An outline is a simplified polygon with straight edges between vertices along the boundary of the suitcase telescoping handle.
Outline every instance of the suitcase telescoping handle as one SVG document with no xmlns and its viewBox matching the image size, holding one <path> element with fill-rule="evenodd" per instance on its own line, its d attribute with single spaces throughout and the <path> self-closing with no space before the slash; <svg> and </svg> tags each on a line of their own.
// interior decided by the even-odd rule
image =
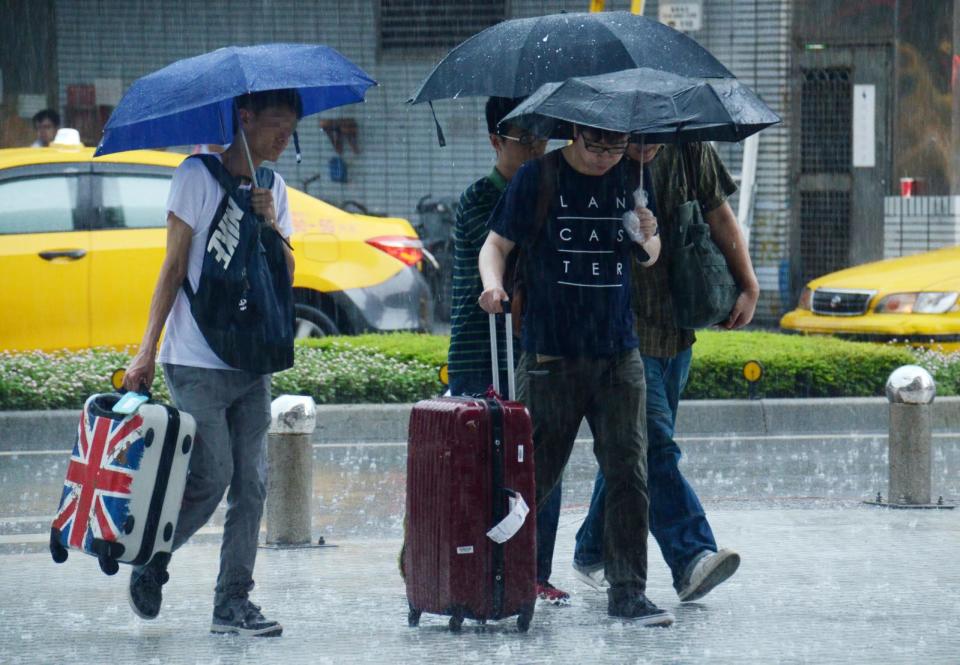
<svg viewBox="0 0 960 665">
<path fill-rule="evenodd" d="M 512 316 L 509 301 L 505 300 L 501 302 L 505 317 L 507 370 L 508 382 L 508 393 L 502 396 L 508 399 L 515 399 L 516 392 L 515 378 Z M 489 313 L 489 324 L 491 344 L 491 354 L 493 385 L 495 391 L 500 395 L 499 359 L 496 328 L 496 314 Z"/>
</svg>

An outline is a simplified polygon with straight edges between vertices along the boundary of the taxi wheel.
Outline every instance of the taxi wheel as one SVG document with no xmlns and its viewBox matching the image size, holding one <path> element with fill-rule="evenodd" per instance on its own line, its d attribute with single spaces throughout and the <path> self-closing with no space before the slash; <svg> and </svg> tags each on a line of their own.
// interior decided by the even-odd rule
<svg viewBox="0 0 960 665">
<path fill-rule="evenodd" d="M 297 339 L 313 337 L 322 337 L 330 335 L 338 335 L 339 331 L 333 320 L 320 310 L 305 304 L 295 304 L 295 335 Z"/>
</svg>

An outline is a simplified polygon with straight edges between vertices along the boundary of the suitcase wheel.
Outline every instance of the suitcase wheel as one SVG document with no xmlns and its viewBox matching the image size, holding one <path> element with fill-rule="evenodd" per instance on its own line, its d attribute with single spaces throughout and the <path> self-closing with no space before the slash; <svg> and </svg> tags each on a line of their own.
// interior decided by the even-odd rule
<svg viewBox="0 0 960 665">
<path fill-rule="evenodd" d="M 106 574 L 111 576 L 117 573 L 119 569 L 119 563 L 114 559 L 101 556 L 97 558 L 101 569 Z"/>
<path fill-rule="evenodd" d="M 464 618 L 462 615 L 455 614 L 450 617 L 449 624 L 450 631 L 458 634 L 461 630 Z"/>
<path fill-rule="evenodd" d="M 527 632 L 529 630 L 534 612 L 535 606 L 535 602 L 524 606 L 519 613 L 517 620 L 517 626 L 519 631 L 523 633 Z"/>
<path fill-rule="evenodd" d="M 421 615 L 421 610 L 419 610 L 410 605 L 408 613 L 408 627 L 418 627 Z"/>
<path fill-rule="evenodd" d="M 61 543 L 59 537 L 59 531 L 55 530 L 52 530 L 50 538 L 49 547 L 53 561 L 59 564 L 65 562 L 68 557 L 68 551 Z"/>
</svg>

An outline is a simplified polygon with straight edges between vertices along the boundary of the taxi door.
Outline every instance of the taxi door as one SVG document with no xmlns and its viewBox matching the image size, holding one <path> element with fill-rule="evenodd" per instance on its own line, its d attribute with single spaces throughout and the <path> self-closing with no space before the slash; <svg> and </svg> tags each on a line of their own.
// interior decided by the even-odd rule
<svg viewBox="0 0 960 665">
<path fill-rule="evenodd" d="M 92 345 L 120 347 L 139 344 L 145 331 L 150 304 L 165 253 L 166 241 L 166 204 L 173 172 L 172 168 L 146 165 L 98 163 L 93 162 L 92 198 L 95 211 L 91 236 L 92 261 L 90 270 L 91 338 Z"/>
<path fill-rule="evenodd" d="M 90 321 L 88 290 L 90 270 L 90 180 L 88 164 L 69 163 L 31 166 L 5 170 L 0 178 L 0 349 L 11 350 L 83 348 L 89 345 Z"/>
</svg>

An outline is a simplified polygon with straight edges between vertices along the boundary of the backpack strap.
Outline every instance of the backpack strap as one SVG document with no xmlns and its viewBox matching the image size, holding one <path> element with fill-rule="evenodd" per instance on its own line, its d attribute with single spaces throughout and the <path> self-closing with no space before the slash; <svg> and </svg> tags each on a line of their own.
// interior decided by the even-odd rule
<svg viewBox="0 0 960 665">
<path fill-rule="evenodd" d="M 516 336 L 521 334 L 523 313 L 525 308 L 525 272 L 526 256 L 540 238 L 548 216 L 551 202 L 557 190 L 558 182 L 560 151 L 556 150 L 539 159 L 540 168 L 537 203 L 536 202 L 532 232 L 526 242 L 515 247 L 508 257 L 505 271 L 506 279 L 505 285 L 513 302 L 511 309 L 513 329 Z"/>
<path fill-rule="evenodd" d="M 238 179 L 233 177 L 224 166 L 221 160 L 214 155 L 208 154 L 201 154 L 190 157 L 200 159 L 209 172 L 219 183 L 226 193 L 230 193 L 236 190 L 239 186 Z M 269 189 L 273 186 L 275 175 L 274 170 L 264 167 L 260 167 L 256 169 L 257 181 L 260 187 Z"/>
<path fill-rule="evenodd" d="M 560 150 L 555 150 L 544 156 L 540 162 L 540 173 L 538 191 L 538 197 L 535 212 L 533 231 L 527 244 L 530 248 L 537 242 L 545 224 L 553 197 L 556 192 L 558 186 Z"/>
<path fill-rule="evenodd" d="M 689 201 L 697 201 L 698 205 L 700 204 L 697 188 L 697 181 L 695 168 L 694 164 L 699 162 L 698 155 L 694 155 L 694 145 L 690 143 L 680 144 L 679 152 L 682 175 L 685 187 L 685 198 Z"/>
<path fill-rule="evenodd" d="M 210 154 L 200 154 L 190 157 L 200 160 L 209 172 L 226 192 L 231 193 L 236 190 L 238 186 L 238 182 L 226 169 L 219 158 Z"/>
</svg>

